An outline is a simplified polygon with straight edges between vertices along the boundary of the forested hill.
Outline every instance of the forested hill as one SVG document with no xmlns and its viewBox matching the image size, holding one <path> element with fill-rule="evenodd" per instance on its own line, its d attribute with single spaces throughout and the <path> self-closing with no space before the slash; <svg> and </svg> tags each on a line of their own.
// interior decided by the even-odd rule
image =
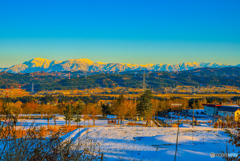
<svg viewBox="0 0 240 161">
<path fill-rule="evenodd" d="M 57 72 L 47 73 L 41 72 L 26 74 L 15 74 L 3 72 L 0 73 L 0 88 L 18 88 L 19 84 L 21 85 L 21 88 L 30 91 L 33 83 L 35 91 L 45 90 L 78 89 L 82 89 L 96 87 L 130 87 L 136 88 L 138 87 L 142 88 L 143 76 L 143 71 L 133 71 L 111 74 L 85 74 L 79 71 L 77 72 L 71 72 L 71 76 L 69 80 L 69 72 Z M 201 86 L 224 86 L 222 85 L 235 86 L 240 87 L 240 67 L 227 67 L 225 68 L 201 68 L 192 70 L 177 72 L 153 72 L 145 71 L 146 83 L 148 87 L 153 89 L 160 90 L 166 87 L 175 87 L 178 85 Z"/>
</svg>

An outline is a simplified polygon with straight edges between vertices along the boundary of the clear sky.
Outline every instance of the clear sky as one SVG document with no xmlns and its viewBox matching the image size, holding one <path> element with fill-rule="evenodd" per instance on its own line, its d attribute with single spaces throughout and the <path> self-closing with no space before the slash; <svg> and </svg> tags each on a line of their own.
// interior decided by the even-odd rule
<svg viewBox="0 0 240 161">
<path fill-rule="evenodd" d="M 214 62 L 232 64 L 240 64 L 240 0 L 0 0 L 0 67 L 8 67 L 15 64 L 18 64 L 36 57 L 40 57 L 55 60 L 63 60 L 77 58 L 88 58 L 95 62 L 113 62 L 143 64 L 151 63 L 155 64 L 162 63 L 176 64 L 182 62 Z"/>
</svg>

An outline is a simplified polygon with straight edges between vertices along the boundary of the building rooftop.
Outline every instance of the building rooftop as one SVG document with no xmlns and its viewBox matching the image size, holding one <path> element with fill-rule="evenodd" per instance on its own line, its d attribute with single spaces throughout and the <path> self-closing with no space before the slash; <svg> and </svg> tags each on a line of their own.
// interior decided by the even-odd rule
<svg viewBox="0 0 240 161">
<path fill-rule="evenodd" d="M 219 111 L 233 112 L 235 112 L 239 109 L 240 111 L 240 106 L 221 106 L 219 109 Z"/>
<path fill-rule="evenodd" d="M 239 105 L 235 104 L 202 104 L 203 106 L 214 107 L 220 107 L 224 106 L 231 107 L 240 107 Z"/>
<path fill-rule="evenodd" d="M 219 104 L 203 104 L 203 106 L 214 107 L 221 107 L 223 105 Z"/>
</svg>

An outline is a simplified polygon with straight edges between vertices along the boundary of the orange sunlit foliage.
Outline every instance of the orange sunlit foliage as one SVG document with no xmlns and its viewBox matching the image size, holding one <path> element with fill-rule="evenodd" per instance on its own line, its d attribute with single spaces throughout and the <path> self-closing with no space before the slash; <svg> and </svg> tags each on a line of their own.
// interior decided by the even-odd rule
<svg viewBox="0 0 240 161">
<path fill-rule="evenodd" d="M 67 125 L 66 127 L 66 125 L 62 127 L 62 131 L 63 133 L 67 133 L 71 131 L 75 130 L 79 127 L 75 125 Z"/>
<path fill-rule="evenodd" d="M 86 106 L 87 110 L 88 114 L 90 114 L 92 116 L 93 122 L 93 126 L 95 126 L 96 115 L 97 115 L 101 114 L 102 110 L 102 108 L 96 104 L 90 104 L 86 105 L 87 107 Z"/>
<path fill-rule="evenodd" d="M 0 102 L 0 114 L 4 113 L 3 112 L 3 103 L 4 103 L 1 99 Z"/>
<path fill-rule="evenodd" d="M 28 103 L 26 103 L 24 104 L 23 109 L 23 113 L 26 114 L 30 114 L 34 113 L 34 112 L 38 107 L 39 106 L 36 102 L 32 101 Z"/>
<path fill-rule="evenodd" d="M 48 128 L 44 126 L 43 127 L 35 128 L 23 129 L 21 128 L 17 129 L 13 128 L 11 129 L 8 127 L 4 127 L 0 132 L 0 139 L 15 138 L 21 138 L 27 136 L 25 135 L 31 136 L 29 135 L 34 136 L 37 138 L 41 137 L 52 136 L 58 133 L 58 134 L 63 135 L 67 133 L 77 129 L 78 128 L 83 126 L 70 125 L 72 126 L 67 126 L 63 125 L 65 126 L 49 126 Z"/>
</svg>

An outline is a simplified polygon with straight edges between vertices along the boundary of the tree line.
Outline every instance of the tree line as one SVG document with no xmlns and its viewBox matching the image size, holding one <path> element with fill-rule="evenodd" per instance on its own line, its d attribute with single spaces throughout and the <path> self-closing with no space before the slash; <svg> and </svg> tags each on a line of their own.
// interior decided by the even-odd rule
<svg viewBox="0 0 240 161">
<path fill-rule="evenodd" d="M 98 101 L 101 99 L 94 97 L 59 97 L 48 96 L 37 98 L 33 97 L 13 98 L 15 99 L 10 98 L 0 99 L 0 114 L 7 116 L 8 115 L 13 115 L 17 118 L 21 116 L 29 117 L 28 113 L 29 114 L 39 114 L 41 118 L 45 117 L 48 121 L 48 125 L 50 119 L 57 119 L 55 114 L 64 115 L 66 122 L 69 126 L 72 120 L 79 124 L 83 118 L 85 126 L 85 121 L 93 120 L 93 125 L 95 125 L 95 121 L 98 117 L 98 115 L 102 115 L 105 117 L 108 115 L 115 115 L 118 120 L 118 124 L 123 123 L 125 119 L 132 120 L 136 120 L 137 117 L 145 118 L 147 126 L 149 124 L 152 117 L 161 114 L 165 114 L 173 110 L 171 103 L 177 103 L 181 104 L 181 109 L 204 109 L 202 104 L 207 103 L 218 103 L 222 102 L 233 101 L 233 100 L 225 98 L 219 98 L 213 97 L 194 99 L 190 99 L 175 97 L 169 99 L 163 98 L 154 98 L 152 93 L 150 90 L 146 90 L 139 98 L 127 98 L 121 95 L 110 103 L 102 103 Z M 234 97 L 233 99 L 240 104 L 239 98 Z"/>
</svg>

